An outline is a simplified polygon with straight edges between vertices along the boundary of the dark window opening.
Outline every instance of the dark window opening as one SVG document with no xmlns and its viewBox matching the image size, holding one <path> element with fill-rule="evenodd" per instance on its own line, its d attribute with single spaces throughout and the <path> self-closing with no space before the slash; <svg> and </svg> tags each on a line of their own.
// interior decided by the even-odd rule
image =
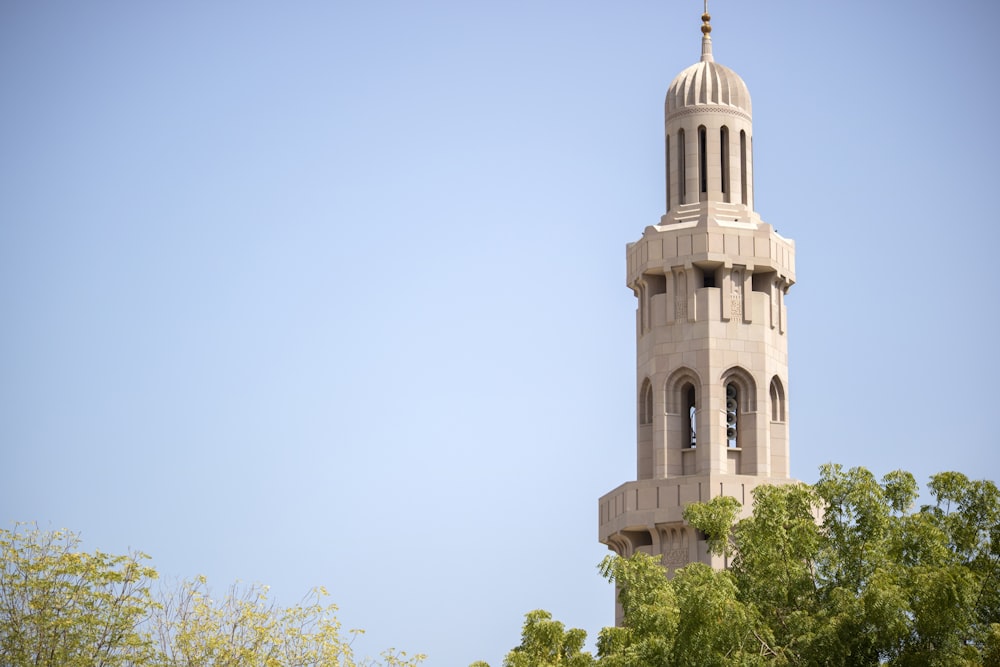
<svg viewBox="0 0 1000 667">
<path fill-rule="evenodd" d="M 748 202 L 747 162 L 747 139 L 745 131 L 740 131 L 740 155 L 741 177 L 741 181 L 742 203 L 747 206 Z"/>
<path fill-rule="evenodd" d="M 678 177 L 679 203 L 686 203 L 686 174 L 685 153 L 686 149 L 685 136 L 685 132 L 682 128 L 678 133 Z"/>
<path fill-rule="evenodd" d="M 666 293 L 666 276 L 663 274 L 652 274 L 648 273 L 642 275 L 647 284 L 651 296 Z"/>
<path fill-rule="evenodd" d="M 738 432 L 739 396 L 738 387 L 733 382 L 726 385 L 726 439 L 729 447 L 739 447 Z"/>
<path fill-rule="evenodd" d="M 729 135 L 728 127 L 723 126 L 720 131 L 722 177 L 721 184 L 722 192 L 725 196 L 725 200 L 729 201 Z"/>
<path fill-rule="evenodd" d="M 684 393 L 685 401 L 685 409 L 683 414 L 687 415 L 689 430 L 689 434 L 687 446 L 694 449 L 697 445 L 696 424 L 696 416 L 697 414 L 695 388 L 688 384 Z"/>
<path fill-rule="evenodd" d="M 646 530 L 633 530 L 629 531 L 622 531 L 622 533 L 630 542 L 633 546 L 635 548 L 652 545 L 652 537 L 650 532 Z"/>
<path fill-rule="evenodd" d="M 706 129 L 703 125 L 698 128 L 698 148 L 700 193 L 707 193 L 707 145 Z"/>
<path fill-rule="evenodd" d="M 752 291 L 770 294 L 772 285 L 776 276 L 776 272 L 761 272 L 752 274 Z"/>
</svg>

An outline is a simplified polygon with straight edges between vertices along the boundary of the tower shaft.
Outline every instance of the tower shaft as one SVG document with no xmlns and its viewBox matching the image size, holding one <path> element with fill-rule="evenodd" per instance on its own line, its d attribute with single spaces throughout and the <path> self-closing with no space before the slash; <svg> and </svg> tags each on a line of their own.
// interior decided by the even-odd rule
<svg viewBox="0 0 1000 667">
<path fill-rule="evenodd" d="M 620 555 L 629 556 L 638 551 L 660 556 L 669 574 L 693 561 L 720 567 L 727 564 L 709 554 L 704 540 L 682 520 L 683 507 L 721 495 L 737 498 L 748 515 L 756 485 L 794 482 L 789 476 L 787 322 L 785 296 L 795 280 L 794 242 L 781 236 L 753 210 L 752 106 L 746 85 L 735 72 L 714 62 L 707 11 L 704 18 L 701 61 L 679 73 L 668 90 L 665 106 L 666 214 L 627 249 L 627 284 L 637 298 L 636 327 L 637 480 L 625 483 L 599 499 L 599 540 Z"/>
</svg>

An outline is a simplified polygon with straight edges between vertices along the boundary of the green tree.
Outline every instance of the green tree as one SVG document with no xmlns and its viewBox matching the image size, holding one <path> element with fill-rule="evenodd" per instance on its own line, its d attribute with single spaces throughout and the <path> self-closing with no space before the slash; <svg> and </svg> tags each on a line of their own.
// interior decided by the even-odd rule
<svg viewBox="0 0 1000 667">
<path fill-rule="evenodd" d="M 992 481 L 973 481 L 958 472 L 934 474 L 928 486 L 933 502 L 914 511 L 919 488 L 911 474 L 897 470 L 878 480 L 869 470 L 829 464 L 821 468 L 819 481 L 813 486 L 798 484 L 757 487 L 751 517 L 738 521 L 738 504 L 723 497 L 685 508 L 684 520 L 703 533 L 712 552 L 730 557 L 730 569 L 718 572 L 698 562 L 681 568 L 670 581 L 656 558 L 637 552 L 632 558 L 608 557 L 600 565 L 601 574 L 615 584 L 623 615 L 622 625 L 601 630 L 597 644 L 597 664 L 615 667 L 650 667 L 674 665 L 932 666 L 1000 665 L 1000 493 Z"/>
<path fill-rule="evenodd" d="M 936 503 L 912 512 L 919 489 L 911 474 L 895 470 L 879 481 L 868 469 L 823 465 L 818 483 L 811 488 L 801 485 L 759 487 L 755 492 L 753 516 L 721 530 L 731 535 L 735 548 L 732 569 L 740 599 L 755 609 L 763 626 L 758 631 L 773 638 L 774 660 L 800 664 L 849 665 L 947 665 L 980 664 L 998 628 L 998 522 L 1000 518 L 1000 496 L 992 481 L 972 481 L 957 472 L 932 476 L 929 488 Z M 697 511 L 685 515 L 702 531 L 720 531 L 719 522 L 701 521 Z"/>
<path fill-rule="evenodd" d="M 535 610 L 526 614 L 522 630 L 521 644 L 508 652 L 504 659 L 503 667 L 589 667 L 595 663 L 591 653 L 582 651 L 586 638 L 586 632 L 579 629 L 566 630 L 564 624 L 553 620 L 549 611 Z M 478 660 L 469 667 L 489 667 L 488 663 Z"/>
<path fill-rule="evenodd" d="M 586 639 L 586 632 L 575 628 L 566 630 L 564 624 L 553 620 L 549 612 L 538 610 L 527 613 L 522 630 L 522 643 L 510 651 L 505 658 L 504 667 L 587 667 L 593 664 L 593 658 L 590 653 L 581 651 Z"/>
<path fill-rule="evenodd" d="M 679 610 L 675 591 L 656 558 L 638 552 L 631 560 L 607 556 L 599 567 L 602 575 L 616 586 L 623 615 L 622 626 L 602 628 L 598 638 L 597 647 L 601 663 L 616 667 L 665 664 L 673 650 L 679 623 Z"/>
<path fill-rule="evenodd" d="M 599 566 L 605 577 L 616 584 L 623 613 L 622 626 L 602 629 L 598 642 L 599 664 L 617 667 L 642 667 L 664 665 L 734 666 L 762 664 L 767 650 L 765 640 L 756 632 L 755 612 L 740 600 L 733 576 L 730 572 L 716 570 L 697 562 L 679 570 L 673 580 L 668 580 L 656 557 L 638 553 L 628 559 L 610 556 Z"/>
<path fill-rule="evenodd" d="M 755 493 L 752 517 L 737 524 L 731 532 L 733 543 L 739 547 L 731 569 L 741 600 L 753 606 L 759 616 L 762 628 L 758 631 L 768 634 L 767 647 L 777 662 L 787 661 L 794 662 L 801 638 L 817 633 L 816 575 L 816 554 L 821 538 L 821 529 L 816 520 L 819 510 L 819 499 L 812 489 L 804 485 L 760 486 Z"/>
</svg>

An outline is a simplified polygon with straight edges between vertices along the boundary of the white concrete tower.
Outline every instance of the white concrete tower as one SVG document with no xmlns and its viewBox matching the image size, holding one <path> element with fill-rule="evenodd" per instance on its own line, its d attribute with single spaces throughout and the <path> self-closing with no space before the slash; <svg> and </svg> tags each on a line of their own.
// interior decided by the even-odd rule
<svg viewBox="0 0 1000 667">
<path fill-rule="evenodd" d="M 706 0 L 700 61 L 681 72 L 670 85 L 665 101 L 666 211 L 657 225 L 647 227 L 639 240 L 627 246 L 627 283 L 638 299 L 636 322 L 637 372 L 637 480 L 620 486 L 599 500 L 599 540 L 624 557 L 639 551 L 661 555 L 668 573 L 697 560 L 720 568 L 726 564 L 708 554 L 705 543 L 682 519 L 683 506 L 726 494 L 744 503 L 744 516 L 751 510 L 751 490 L 760 484 L 789 483 L 788 380 L 785 296 L 794 279 L 794 243 L 782 237 L 754 211 L 751 104 L 748 88 L 738 74 L 714 61 Z"/>
</svg>

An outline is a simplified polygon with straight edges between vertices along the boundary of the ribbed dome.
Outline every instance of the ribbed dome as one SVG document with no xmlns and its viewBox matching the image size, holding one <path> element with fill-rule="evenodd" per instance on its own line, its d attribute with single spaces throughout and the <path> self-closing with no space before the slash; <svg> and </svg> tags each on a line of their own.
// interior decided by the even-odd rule
<svg viewBox="0 0 1000 667">
<path fill-rule="evenodd" d="M 748 88 L 740 76 L 730 69 L 711 60 L 703 60 L 682 71 L 672 82 L 666 95 L 666 112 L 667 116 L 685 108 L 703 105 L 717 105 L 734 107 L 745 112 L 747 116 L 751 116 L 751 100 Z"/>
</svg>

